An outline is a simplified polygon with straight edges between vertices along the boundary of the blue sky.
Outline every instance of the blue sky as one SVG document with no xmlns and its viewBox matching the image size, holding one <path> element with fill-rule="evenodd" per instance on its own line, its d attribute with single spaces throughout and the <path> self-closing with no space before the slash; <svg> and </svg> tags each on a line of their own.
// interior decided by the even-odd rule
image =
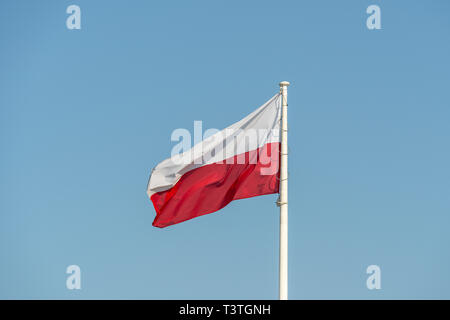
<svg viewBox="0 0 450 320">
<path fill-rule="evenodd" d="M 193 129 L 193 120 L 202 120 L 204 128 L 224 128 L 254 110 L 277 92 L 279 80 L 289 80 L 289 293 L 291 299 L 385 299 L 450 298 L 450 145 L 450 41 L 449 1 L 425 1 L 132 1 L 8 1 L 0 3 L 0 153 L 0 298 L 127 299 L 277 299 L 278 295 L 278 212 L 276 194 L 233 202 L 218 212 L 164 229 L 151 227 L 155 212 L 145 193 L 150 169 L 168 156 L 175 143 L 170 141 L 171 132 L 177 128 Z M 72 264 L 80 265 L 82 290 L 67 290 L 65 269 Z M 73 3 L 81 7 L 81 30 L 66 29 L 66 8 Z M 381 266 L 381 290 L 366 289 L 366 267 L 373 264 Z M 380 5 L 382 30 L 368 30 L 366 8 L 372 4 Z"/>
</svg>

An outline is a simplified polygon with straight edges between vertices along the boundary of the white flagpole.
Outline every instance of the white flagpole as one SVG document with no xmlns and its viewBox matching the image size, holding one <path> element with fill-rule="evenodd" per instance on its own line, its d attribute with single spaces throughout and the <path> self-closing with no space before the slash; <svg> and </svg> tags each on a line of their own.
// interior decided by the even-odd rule
<svg viewBox="0 0 450 320">
<path fill-rule="evenodd" d="M 291 84 L 285 80 L 279 83 L 282 96 L 282 105 L 281 128 L 281 153 L 280 176 L 280 194 L 278 204 L 280 208 L 280 226 L 279 259 L 279 300 L 288 300 L 288 165 L 287 124 L 287 87 Z"/>
</svg>

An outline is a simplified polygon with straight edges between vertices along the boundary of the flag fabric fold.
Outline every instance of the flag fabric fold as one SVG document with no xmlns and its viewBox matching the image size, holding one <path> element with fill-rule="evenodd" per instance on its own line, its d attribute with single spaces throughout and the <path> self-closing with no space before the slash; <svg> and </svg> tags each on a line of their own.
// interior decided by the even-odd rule
<svg viewBox="0 0 450 320">
<path fill-rule="evenodd" d="M 270 100 L 241 120 L 201 141 L 188 150 L 175 155 L 161 162 L 152 170 L 147 189 L 147 193 L 155 208 L 156 216 L 153 222 L 153 226 L 162 228 L 219 210 L 234 200 L 279 192 L 280 132 L 281 104 L 281 94 L 276 94 Z"/>
</svg>

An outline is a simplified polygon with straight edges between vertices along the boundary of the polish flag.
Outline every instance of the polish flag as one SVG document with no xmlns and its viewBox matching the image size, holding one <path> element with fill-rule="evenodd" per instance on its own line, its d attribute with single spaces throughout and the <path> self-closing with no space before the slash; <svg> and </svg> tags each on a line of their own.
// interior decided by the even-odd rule
<svg viewBox="0 0 450 320">
<path fill-rule="evenodd" d="M 280 132 L 281 108 L 281 94 L 276 94 L 270 100 L 241 120 L 201 141 L 188 150 L 174 155 L 158 164 L 152 171 L 147 188 L 147 193 L 151 200 L 156 211 L 156 216 L 153 222 L 153 226 L 162 228 L 219 210 L 234 200 L 247 198 L 279 192 Z"/>
</svg>

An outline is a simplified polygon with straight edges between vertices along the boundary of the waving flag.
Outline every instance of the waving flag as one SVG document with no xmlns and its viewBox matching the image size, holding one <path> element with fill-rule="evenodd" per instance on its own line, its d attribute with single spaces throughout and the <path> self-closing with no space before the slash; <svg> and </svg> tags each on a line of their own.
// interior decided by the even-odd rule
<svg viewBox="0 0 450 320">
<path fill-rule="evenodd" d="M 156 211 L 156 216 L 153 222 L 153 226 L 162 228 L 219 210 L 234 200 L 279 192 L 280 132 L 281 106 L 281 94 L 276 94 L 270 100 L 241 120 L 201 141 L 187 151 L 174 155 L 158 164 L 152 171 L 149 181 L 147 191 Z"/>
</svg>

